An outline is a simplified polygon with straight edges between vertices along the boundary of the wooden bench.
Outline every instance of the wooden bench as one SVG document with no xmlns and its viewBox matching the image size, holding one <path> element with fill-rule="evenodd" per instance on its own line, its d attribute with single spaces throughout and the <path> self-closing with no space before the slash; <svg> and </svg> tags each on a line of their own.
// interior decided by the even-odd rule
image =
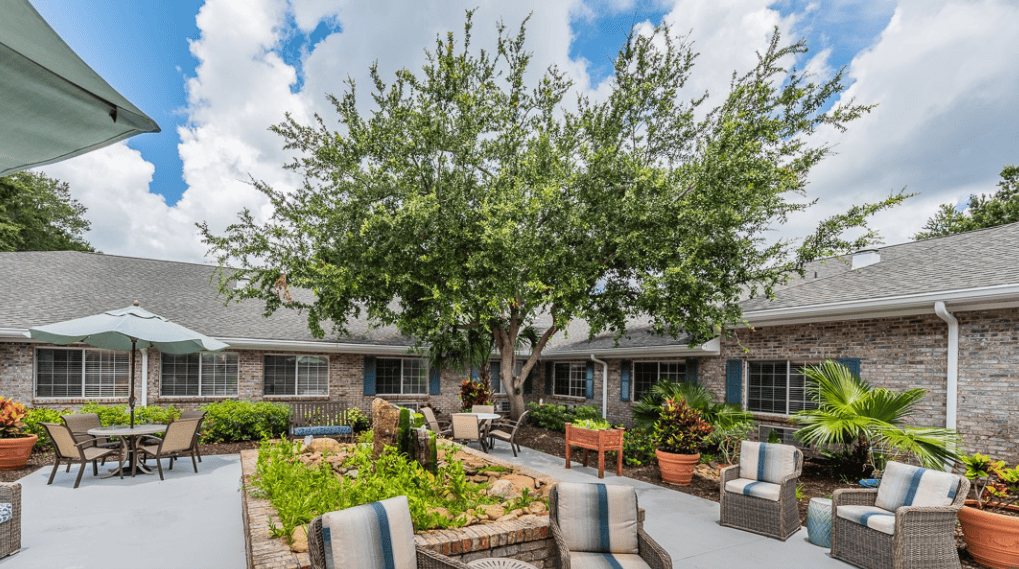
<svg viewBox="0 0 1019 569">
<path fill-rule="evenodd" d="M 347 405 L 343 402 L 295 402 L 290 404 L 291 411 L 290 420 L 290 435 L 296 438 L 302 438 L 308 436 L 315 436 L 334 437 L 340 439 L 352 439 L 353 431 L 347 420 Z"/>
</svg>

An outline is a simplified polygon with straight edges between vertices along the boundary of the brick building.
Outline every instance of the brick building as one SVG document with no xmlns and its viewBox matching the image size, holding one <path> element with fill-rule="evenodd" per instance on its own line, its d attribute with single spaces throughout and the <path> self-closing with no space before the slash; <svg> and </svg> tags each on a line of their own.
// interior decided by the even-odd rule
<svg viewBox="0 0 1019 569">
<path fill-rule="evenodd" d="M 891 246 L 812 264 L 804 277 L 777 290 L 774 299 L 749 299 L 742 304 L 749 327 L 736 328 L 702 346 L 652 334 L 646 324 L 637 321 L 617 343 L 610 334 L 589 339 L 584 323 L 575 323 L 551 342 L 524 389 L 528 399 L 603 406 L 609 420 L 629 424 L 631 404 L 659 377 L 702 383 L 727 400 L 739 403 L 756 414 L 763 430 L 776 428 L 788 438 L 788 415 L 808 404 L 798 366 L 832 358 L 850 366 L 872 385 L 897 389 L 923 387 L 929 391 L 912 420 L 917 425 L 958 427 L 968 448 L 1016 462 L 1019 452 L 1019 223 L 961 235 Z M 27 328 L 130 305 L 136 299 L 150 311 L 231 345 L 221 354 L 165 356 L 153 350 L 141 354 L 138 374 L 147 378 L 139 398 L 145 403 L 191 407 L 223 398 L 281 401 L 333 399 L 364 407 L 374 395 L 412 405 L 430 401 L 444 414 L 458 409 L 459 382 L 473 374 L 465 370 L 433 370 L 393 328 L 371 328 L 365 320 L 351 320 L 347 338 L 318 340 L 310 335 L 304 314 L 282 310 L 266 319 L 258 300 L 227 304 L 217 293 L 217 272 L 210 266 L 73 252 L 0 253 L 0 263 L 11 285 L 0 290 L 0 394 L 37 406 L 68 407 L 91 401 L 126 403 L 126 355 L 80 347 L 66 348 L 35 343 L 26 337 Z"/>
</svg>

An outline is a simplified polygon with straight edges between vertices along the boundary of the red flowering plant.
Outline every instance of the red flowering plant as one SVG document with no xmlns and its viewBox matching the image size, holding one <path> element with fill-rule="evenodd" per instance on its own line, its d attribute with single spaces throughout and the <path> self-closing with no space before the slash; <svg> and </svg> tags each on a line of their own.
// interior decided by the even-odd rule
<svg viewBox="0 0 1019 569">
<path fill-rule="evenodd" d="M 654 428 L 654 435 L 658 449 L 664 452 L 679 454 L 697 454 L 705 438 L 713 432 L 714 427 L 703 419 L 703 412 L 688 406 L 684 398 L 670 398 L 663 403 L 661 412 Z"/>
<path fill-rule="evenodd" d="M 27 415 L 28 411 L 23 404 L 4 397 L 0 396 L 0 438 L 18 438 L 23 436 L 24 425 L 21 420 Z"/>
<path fill-rule="evenodd" d="M 474 405 L 490 405 L 491 394 L 484 384 L 468 380 L 464 380 L 461 385 L 461 392 L 462 410 L 466 411 L 470 411 Z"/>
<path fill-rule="evenodd" d="M 961 458 L 966 467 L 965 476 L 973 482 L 973 490 L 976 496 L 977 508 L 1004 511 L 1010 506 L 1019 504 L 1019 465 L 1011 469 L 1005 466 L 1005 461 L 993 461 L 987 456 L 977 453 L 972 456 Z"/>
</svg>

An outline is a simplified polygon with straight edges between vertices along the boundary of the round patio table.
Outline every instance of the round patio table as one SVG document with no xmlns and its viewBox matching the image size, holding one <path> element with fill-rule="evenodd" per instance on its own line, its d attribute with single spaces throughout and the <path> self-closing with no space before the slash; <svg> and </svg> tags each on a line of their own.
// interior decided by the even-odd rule
<svg viewBox="0 0 1019 569">
<path fill-rule="evenodd" d="M 137 442 L 139 437 L 166 431 L 168 425 L 162 424 L 149 424 L 147 425 L 135 425 L 133 428 L 127 425 L 95 428 L 87 430 L 88 435 L 107 437 L 115 436 L 123 438 L 128 441 L 128 461 L 121 467 L 115 468 L 100 477 L 107 478 L 120 474 L 123 467 L 125 475 L 129 470 L 133 477 L 139 470 L 144 474 L 149 474 L 153 471 L 137 459 Z"/>
<path fill-rule="evenodd" d="M 515 559 L 509 558 L 489 558 L 487 559 L 480 559 L 467 563 L 467 566 L 473 569 L 538 569 L 535 565 Z"/>
</svg>

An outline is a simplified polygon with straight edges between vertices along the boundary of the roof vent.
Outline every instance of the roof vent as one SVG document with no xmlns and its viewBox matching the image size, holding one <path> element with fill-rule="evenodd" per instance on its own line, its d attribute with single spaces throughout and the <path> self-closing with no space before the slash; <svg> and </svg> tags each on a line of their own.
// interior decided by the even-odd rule
<svg viewBox="0 0 1019 569">
<path fill-rule="evenodd" d="M 851 268 L 854 270 L 869 266 L 880 262 L 880 252 L 876 249 L 864 249 L 853 254 Z"/>
</svg>

